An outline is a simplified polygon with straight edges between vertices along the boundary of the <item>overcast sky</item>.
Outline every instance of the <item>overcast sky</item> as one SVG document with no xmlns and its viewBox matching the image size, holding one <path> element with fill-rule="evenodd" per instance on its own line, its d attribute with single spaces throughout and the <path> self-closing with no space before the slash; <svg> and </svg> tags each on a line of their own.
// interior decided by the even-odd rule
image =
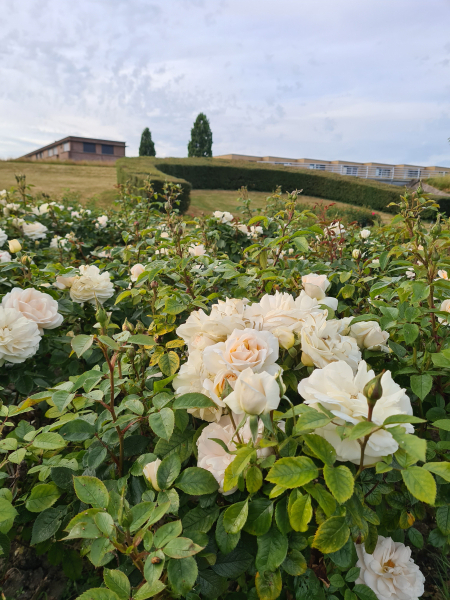
<svg viewBox="0 0 450 600">
<path fill-rule="evenodd" d="M 214 154 L 236 153 L 247 154 L 450 166 L 450 0 L 0 0 L 0 158 L 16 157 L 68 135 L 90 136 L 127 142 L 127 156 L 137 155 L 142 128 L 150 127 L 158 156 L 186 156 L 190 130 L 197 114 L 204 111 L 211 121 Z"/>
</svg>

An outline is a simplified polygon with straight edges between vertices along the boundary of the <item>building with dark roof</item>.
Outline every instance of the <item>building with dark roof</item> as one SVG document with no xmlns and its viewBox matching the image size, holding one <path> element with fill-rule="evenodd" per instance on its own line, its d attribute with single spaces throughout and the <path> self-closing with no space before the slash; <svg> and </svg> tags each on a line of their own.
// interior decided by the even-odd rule
<svg viewBox="0 0 450 600">
<path fill-rule="evenodd" d="M 21 157 L 22 159 L 41 160 L 51 160 L 96 161 L 101 161 L 107 163 L 114 163 L 116 160 L 125 156 L 125 151 L 126 143 L 124 142 L 82 137 L 68 136 L 31 152 Z"/>
</svg>

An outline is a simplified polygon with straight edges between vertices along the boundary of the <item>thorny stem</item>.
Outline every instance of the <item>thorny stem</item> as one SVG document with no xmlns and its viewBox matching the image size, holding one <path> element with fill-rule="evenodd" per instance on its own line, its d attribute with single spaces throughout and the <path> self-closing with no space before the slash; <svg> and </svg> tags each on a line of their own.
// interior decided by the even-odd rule
<svg viewBox="0 0 450 600">
<path fill-rule="evenodd" d="M 232 422 L 235 431 L 235 435 L 237 435 L 238 439 L 241 444 L 243 443 L 242 439 L 237 429 L 237 428 L 233 415 L 232 411 L 230 409 L 230 418 Z"/>
<path fill-rule="evenodd" d="M 369 440 L 371 434 L 369 434 L 364 437 L 363 443 L 360 442 L 361 448 L 361 454 L 359 467 L 357 472 L 355 476 L 355 481 L 359 476 L 364 469 L 364 461 L 365 449 Z M 372 423 L 372 418 L 374 405 L 369 403 L 368 408 L 368 414 L 367 421 Z"/>
</svg>

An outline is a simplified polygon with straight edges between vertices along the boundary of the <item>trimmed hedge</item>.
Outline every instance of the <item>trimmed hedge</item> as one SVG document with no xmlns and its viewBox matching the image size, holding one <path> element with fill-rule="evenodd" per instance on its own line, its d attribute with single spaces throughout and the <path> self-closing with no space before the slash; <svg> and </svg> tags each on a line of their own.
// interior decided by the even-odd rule
<svg viewBox="0 0 450 600">
<path fill-rule="evenodd" d="M 155 163 L 158 159 L 151 157 L 141 157 L 137 158 L 123 158 L 116 161 L 117 180 L 120 185 L 129 182 L 137 188 L 142 188 L 146 179 L 149 177 L 153 185 L 156 192 L 162 193 L 164 184 L 167 181 L 181 185 L 182 192 L 178 199 L 180 202 L 179 209 L 181 213 L 185 213 L 188 209 L 190 205 L 190 194 L 192 187 L 191 183 L 185 180 L 173 176 L 169 176 L 158 169 Z"/>
<path fill-rule="evenodd" d="M 195 189 L 217 189 L 236 190 L 245 185 L 250 190 L 268 192 L 274 191 L 278 185 L 282 186 L 283 191 L 302 190 L 305 195 L 341 202 L 380 211 L 395 212 L 394 208 L 388 208 L 389 203 L 398 201 L 403 188 L 371 180 L 319 171 L 273 165 L 257 164 L 244 161 L 204 158 L 189 158 L 185 159 L 171 158 L 159 159 L 147 158 L 128 158 L 117 160 L 118 175 L 119 182 L 124 182 L 119 177 L 124 177 L 126 173 L 142 181 L 148 175 L 156 181 L 172 180 Z M 440 205 L 442 211 L 450 216 L 450 197 L 432 196 Z"/>
</svg>

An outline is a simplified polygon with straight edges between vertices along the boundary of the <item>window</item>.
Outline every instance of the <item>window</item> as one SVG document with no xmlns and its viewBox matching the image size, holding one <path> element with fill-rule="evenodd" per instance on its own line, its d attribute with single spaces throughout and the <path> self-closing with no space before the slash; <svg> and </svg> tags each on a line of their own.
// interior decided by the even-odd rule
<svg viewBox="0 0 450 600">
<path fill-rule="evenodd" d="M 358 172 L 358 167 L 354 166 L 345 166 L 343 167 L 344 171 L 344 174 L 350 175 L 354 175 L 356 176 Z"/>
<path fill-rule="evenodd" d="M 390 177 L 391 175 L 391 170 L 386 168 L 376 168 L 376 176 L 385 177 Z"/>
<path fill-rule="evenodd" d="M 63 144 L 63 151 L 70 151 L 70 144 L 71 143 L 67 142 Z"/>
<path fill-rule="evenodd" d="M 321 170 L 325 170 L 326 166 L 327 165 L 321 164 L 310 164 L 309 167 L 310 169 Z"/>
<path fill-rule="evenodd" d="M 95 143 L 93 143 L 83 142 L 83 151 L 86 153 L 96 153 L 96 147 Z"/>
<path fill-rule="evenodd" d="M 49 158 L 51 156 L 53 156 L 53 148 L 52 148 L 48 150 L 48 154 Z"/>
<path fill-rule="evenodd" d="M 111 145 L 102 144 L 102 154 L 106 154 L 113 155 L 114 153 L 114 147 Z"/>
<path fill-rule="evenodd" d="M 410 178 L 417 178 L 419 175 L 419 170 L 415 169 L 416 170 L 412 169 L 414 170 L 409 169 L 407 172 L 407 177 Z"/>
<path fill-rule="evenodd" d="M 59 151 L 58 152 L 58 147 L 54 147 L 53 150 L 53 155 L 58 155 Z"/>
</svg>

